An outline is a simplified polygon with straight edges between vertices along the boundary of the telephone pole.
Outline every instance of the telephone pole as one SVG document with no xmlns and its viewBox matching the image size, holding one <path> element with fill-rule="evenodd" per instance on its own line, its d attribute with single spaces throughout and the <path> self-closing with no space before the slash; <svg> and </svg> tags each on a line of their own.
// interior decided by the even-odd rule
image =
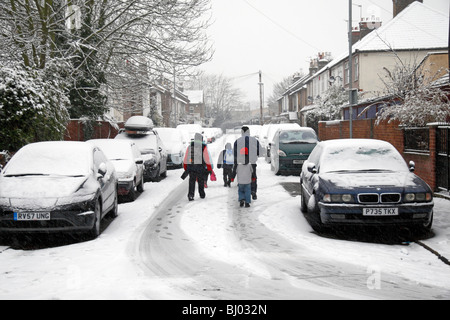
<svg viewBox="0 0 450 320">
<path fill-rule="evenodd" d="M 264 85 L 262 81 L 262 71 L 259 71 L 259 78 L 260 96 L 260 125 L 263 125 L 263 97 L 264 99 L 263 91 L 263 87 Z"/>
<path fill-rule="evenodd" d="M 353 118 L 353 94 L 352 90 L 353 80 L 353 69 L 352 48 L 352 44 L 353 46 L 352 39 L 352 0 L 349 0 L 349 15 L 348 28 L 349 50 L 349 68 L 348 66 L 349 74 L 349 119 L 349 131 L 350 139 L 354 138 L 353 137 L 353 122 L 352 124 Z"/>
</svg>

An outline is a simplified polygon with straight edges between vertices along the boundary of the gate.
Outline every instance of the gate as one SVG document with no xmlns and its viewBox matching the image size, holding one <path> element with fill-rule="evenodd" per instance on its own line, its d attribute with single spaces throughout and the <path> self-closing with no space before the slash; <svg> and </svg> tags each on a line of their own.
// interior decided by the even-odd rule
<svg viewBox="0 0 450 320">
<path fill-rule="evenodd" d="M 441 190 L 450 191 L 450 138 L 450 125 L 440 126 L 437 128 L 436 137 L 437 150 L 436 151 L 437 155 L 436 164 L 436 180 L 438 189 Z"/>
</svg>

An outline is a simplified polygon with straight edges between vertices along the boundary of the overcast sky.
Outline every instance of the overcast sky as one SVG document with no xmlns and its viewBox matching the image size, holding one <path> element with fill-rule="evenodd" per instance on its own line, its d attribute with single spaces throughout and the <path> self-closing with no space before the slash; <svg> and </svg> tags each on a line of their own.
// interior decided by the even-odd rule
<svg viewBox="0 0 450 320">
<path fill-rule="evenodd" d="M 212 0 L 213 18 L 213 24 L 208 32 L 214 44 L 215 52 L 213 60 L 200 68 L 208 73 L 221 74 L 234 79 L 235 85 L 244 91 L 247 100 L 259 100 L 258 71 L 262 70 L 265 89 L 265 101 L 272 94 L 273 84 L 279 82 L 284 78 L 301 70 L 308 72 L 310 59 L 317 56 L 318 52 L 331 52 L 333 56 L 337 57 L 348 50 L 347 26 L 348 14 L 348 0 Z M 384 25 L 391 20 L 393 8 L 392 0 L 354 0 L 353 13 L 354 26 L 360 20 L 361 12 L 364 18 L 373 14 L 380 17 Z M 449 14 L 449 0 L 424 0 L 424 4 L 443 12 Z"/>
</svg>

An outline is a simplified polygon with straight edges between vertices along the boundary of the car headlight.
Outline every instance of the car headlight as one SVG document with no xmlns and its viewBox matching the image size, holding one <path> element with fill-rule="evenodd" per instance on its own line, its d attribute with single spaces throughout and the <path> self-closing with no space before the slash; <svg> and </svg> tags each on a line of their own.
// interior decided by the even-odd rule
<svg viewBox="0 0 450 320">
<path fill-rule="evenodd" d="M 404 200 L 406 202 L 430 202 L 432 199 L 432 194 L 430 193 L 407 193 L 406 195 L 405 193 Z"/>
<path fill-rule="evenodd" d="M 283 157 L 287 157 L 286 153 L 284 151 L 280 150 L 278 150 L 278 156 Z"/>
<path fill-rule="evenodd" d="M 353 196 L 350 194 L 325 194 L 323 198 L 324 203 L 325 202 L 332 203 L 353 203 L 354 201 Z"/>
</svg>

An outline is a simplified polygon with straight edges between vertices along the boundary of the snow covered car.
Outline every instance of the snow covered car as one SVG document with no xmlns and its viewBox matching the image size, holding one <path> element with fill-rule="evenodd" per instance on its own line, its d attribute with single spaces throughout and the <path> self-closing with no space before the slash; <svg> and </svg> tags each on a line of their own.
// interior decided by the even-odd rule
<svg viewBox="0 0 450 320">
<path fill-rule="evenodd" d="M 400 153 L 388 142 L 368 139 L 343 139 L 325 141 L 318 144 L 304 164 L 300 178 L 301 188 L 301 208 L 306 218 L 313 228 L 318 231 L 327 226 L 358 225 L 373 225 L 380 226 L 393 225 L 405 227 L 413 227 L 422 231 L 430 231 L 433 220 L 433 193 L 429 186 L 420 178 L 414 174 L 414 162 L 408 167 Z"/>
<path fill-rule="evenodd" d="M 88 141 L 101 149 L 114 166 L 118 177 L 118 194 L 121 196 L 126 196 L 133 202 L 136 198 L 136 193 L 138 192 L 142 193 L 144 190 L 144 167 L 142 155 L 135 143 L 125 140 L 103 139 L 97 139 Z"/>
<path fill-rule="evenodd" d="M 144 163 L 144 181 L 160 181 L 160 178 L 167 176 L 167 151 L 157 132 L 153 130 L 142 132 L 127 131 L 118 134 L 114 139 L 121 140 L 126 140 L 135 143 L 141 152 Z"/>
<path fill-rule="evenodd" d="M 117 179 L 114 167 L 99 148 L 85 142 L 66 142 L 42 142 L 27 145 L 18 151 L 13 157 L 0 175 L 0 234 L 8 232 L 21 233 L 46 232 L 85 232 L 95 238 L 101 233 L 100 224 L 103 217 L 110 212 L 116 217 L 118 208 Z"/>
<path fill-rule="evenodd" d="M 155 132 L 156 130 L 164 145 L 166 148 L 168 156 L 167 161 L 167 166 L 172 168 L 176 167 L 181 168 L 183 165 L 183 161 L 186 148 L 184 143 L 184 139 L 181 130 L 173 128 L 154 128 Z"/>
<path fill-rule="evenodd" d="M 300 174 L 303 164 L 307 159 L 318 142 L 317 136 L 315 132 L 312 128 L 303 128 L 299 129 L 293 130 L 278 129 L 273 139 L 271 146 L 272 151 L 271 154 L 271 168 L 276 174 L 285 173 L 291 173 Z"/>
</svg>

